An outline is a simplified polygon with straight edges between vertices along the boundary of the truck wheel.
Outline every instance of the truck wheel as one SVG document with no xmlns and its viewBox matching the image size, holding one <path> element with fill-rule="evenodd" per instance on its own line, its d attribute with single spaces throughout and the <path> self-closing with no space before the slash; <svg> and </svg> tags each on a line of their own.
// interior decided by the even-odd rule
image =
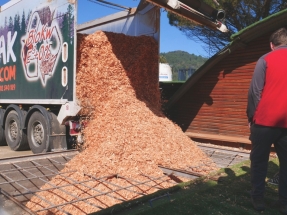
<svg viewBox="0 0 287 215">
<path fill-rule="evenodd" d="M 28 137 L 28 141 L 30 148 L 34 154 L 40 153 L 44 153 L 49 151 L 49 140 L 47 124 L 45 118 L 40 112 L 36 111 L 31 116 L 28 123 L 28 131 L 27 133 Z"/>
<path fill-rule="evenodd" d="M 0 124 L 0 146 L 4 146 L 7 145 L 5 138 L 5 132 L 2 126 Z"/>
<path fill-rule="evenodd" d="M 0 146 L 2 146 L 7 145 L 5 137 L 5 134 L 3 126 L 0 124 Z M 0 121 L 4 120 L 3 119 L 4 113 L 5 111 L 2 109 L 0 109 L 0 117 L 1 117 Z"/>
<path fill-rule="evenodd" d="M 6 141 L 8 145 L 12 150 L 17 151 L 30 149 L 27 141 L 27 137 L 26 135 L 21 128 L 21 126 L 18 114 L 17 112 L 13 110 L 12 112 L 11 110 L 7 116 L 5 124 L 5 133 Z"/>
</svg>

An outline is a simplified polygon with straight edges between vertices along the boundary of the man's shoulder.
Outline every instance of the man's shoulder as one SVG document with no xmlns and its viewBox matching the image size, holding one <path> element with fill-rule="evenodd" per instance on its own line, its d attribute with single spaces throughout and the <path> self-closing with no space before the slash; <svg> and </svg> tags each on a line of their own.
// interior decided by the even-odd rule
<svg viewBox="0 0 287 215">
<path fill-rule="evenodd" d="M 280 55 L 280 56 L 282 55 L 287 56 L 287 46 L 280 46 L 282 47 L 278 47 L 278 48 L 263 55 L 261 58 L 265 59 L 269 58 L 273 59 L 271 58 L 276 58 L 276 56 Z"/>
<path fill-rule="evenodd" d="M 266 57 L 272 54 L 274 54 L 274 51 L 271 51 L 263 55 L 258 59 L 260 59 L 264 60 Z"/>
</svg>

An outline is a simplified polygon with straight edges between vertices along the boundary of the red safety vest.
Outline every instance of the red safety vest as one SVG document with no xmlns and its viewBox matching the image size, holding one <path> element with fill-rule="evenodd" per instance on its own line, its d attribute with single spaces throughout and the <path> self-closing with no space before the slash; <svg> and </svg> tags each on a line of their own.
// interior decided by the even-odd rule
<svg viewBox="0 0 287 215">
<path fill-rule="evenodd" d="M 287 48 L 280 48 L 269 53 L 263 58 L 266 62 L 266 69 L 265 84 L 261 96 L 261 98 L 257 107 L 253 118 L 256 124 L 267 126 L 287 128 Z"/>
</svg>

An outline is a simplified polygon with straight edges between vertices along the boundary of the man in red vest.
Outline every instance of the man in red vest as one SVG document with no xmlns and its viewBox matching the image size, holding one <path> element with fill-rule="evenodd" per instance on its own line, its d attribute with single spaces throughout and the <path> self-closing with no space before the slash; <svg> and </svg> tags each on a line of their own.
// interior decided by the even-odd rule
<svg viewBox="0 0 287 215">
<path fill-rule="evenodd" d="M 280 162 L 279 179 L 279 199 L 278 203 L 280 212 L 287 215 L 287 28 L 281 28 L 273 33 L 270 38 L 270 46 L 272 51 L 262 56 L 257 62 L 249 89 L 248 97 L 247 114 L 251 131 L 250 138 L 252 144 L 252 148 L 250 156 L 251 164 L 251 180 L 252 188 L 251 195 L 254 208 L 259 211 L 263 211 L 265 208 L 264 202 L 265 180 L 267 173 L 268 164 L 271 146 L 273 143 Z"/>
</svg>

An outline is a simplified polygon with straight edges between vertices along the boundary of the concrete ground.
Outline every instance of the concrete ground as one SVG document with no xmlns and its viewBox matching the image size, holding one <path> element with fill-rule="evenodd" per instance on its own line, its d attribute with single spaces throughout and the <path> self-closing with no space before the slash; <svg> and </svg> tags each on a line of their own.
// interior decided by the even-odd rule
<svg viewBox="0 0 287 215">
<path fill-rule="evenodd" d="M 29 215 L 29 213 L 25 212 L 22 208 L 17 205 L 12 201 L 6 198 L 4 195 L 0 194 L 0 214 L 3 215 Z"/>
<path fill-rule="evenodd" d="M 8 158 L 17 157 L 28 155 L 32 155 L 33 154 L 31 150 L 25 151 L 15 151 L 11 150 L 9 146 L 0 146 L 0 159 Z"/>
<path fill-rule="evenodd" d="M 28 213 L 23 210 L 19 207 L 12 201 L 6 198 L 4 195 L 0 194 L 0 215 L 10 215 L 14 214 L 24 215 L 28 215 Z M 11 150 L 9 146 L 0 146 L 0 159 L 10 158 L 15 157 L 19 157 L 27 155 L 31 155 L 33 154 L 32 151 L 15 151 Z"/>
</svg>

